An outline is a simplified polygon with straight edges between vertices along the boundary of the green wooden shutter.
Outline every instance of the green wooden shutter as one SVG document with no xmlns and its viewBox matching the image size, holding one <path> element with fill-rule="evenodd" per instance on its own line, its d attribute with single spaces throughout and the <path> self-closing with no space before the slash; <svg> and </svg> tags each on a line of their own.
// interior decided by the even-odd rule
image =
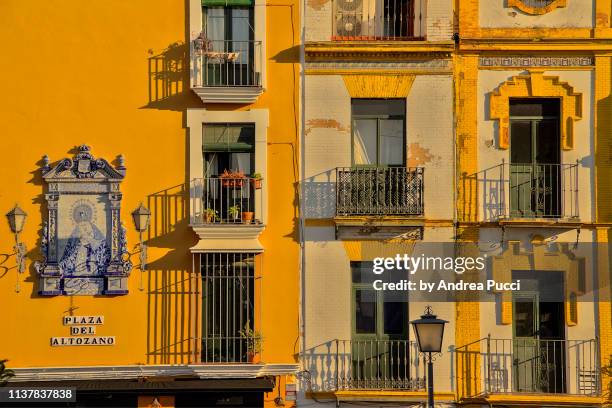
<svg viewBox="0 0 612 408">
<path fill-rule="evenodd" d="M 250 125 L 205 125 L 203 135 L 203 150 L 206 152 L 252 152 L 254 149 L 254 126 Z"/>
</svg>

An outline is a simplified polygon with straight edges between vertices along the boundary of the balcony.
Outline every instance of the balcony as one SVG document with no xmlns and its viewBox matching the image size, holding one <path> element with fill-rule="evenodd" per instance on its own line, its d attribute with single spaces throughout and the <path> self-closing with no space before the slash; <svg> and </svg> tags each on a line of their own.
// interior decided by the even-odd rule
<svg viewBox="0 0 612 408">
<path fill-rule="evenodd" d="M 390 167 L 386 168 L 336 168 L 336 217 L 351 216 L 422 216 L 424 212 L 424 168 Z"/>
<path fill-rule="evenodd" d="M 423 391 L 425 387 L 426 363 L 419 355 L 417 345 L 414 341 L 402 340 L 343 340 L 335 339 L 306 352 L 305 364 L 313 376 L 310 380 L 313 391 L 320 392 L 345 391 L 388 390 L 399 391 Z"/>
<path fill-rule="evenodd" d="M 213 177 L 192 180 L 190 184 L 191 216 L 191 225 L 195 226 L 244 225 L 262 225 L 261 219 L 263 180 L 249 177 L 232 175 L 228 176 L 221 175 Z"/>
<path fill-rule="evenodd" d="M 597 339 L 581 340 L 545 340 L 526 338 L 504 339 L 495 339 L 488 337 L 455 349 L 458 389 L 460 398 L 471 398 L 496 394 L 525 393 L 577 395 L 595 397 L 601 394 L 601 384 L 598 351 L 599 347 Z"/>
<path fill-rule="evenodd" d="M 425 40 L 425 22 L 424 15 L 426 7 L 426 0 L 332 0 L 333 15 L 332 20 L 332 41 L 412 41 Z"/>
<path fill-rule="evenodd" d="M 579 221 L 579 190 L 578 163 L 568 164 L 512 164 L 503 163 L 463 178 L 463 187 L 465 192 L 464 217 L 468 219 L 476 215 L 468 213 L 471 208 L 475 208 L 470 201 L 477 200 L 481 220 L 488 221 L 516 220 L 529 219 Z"/>
<path fill-rule="evenodd" d="M 192 41 L 191 88 L 206 103 L 254 103 L 263 92 L 262 81 L 262 41 L 209 40 L 200 36 Z"/>
</svg>

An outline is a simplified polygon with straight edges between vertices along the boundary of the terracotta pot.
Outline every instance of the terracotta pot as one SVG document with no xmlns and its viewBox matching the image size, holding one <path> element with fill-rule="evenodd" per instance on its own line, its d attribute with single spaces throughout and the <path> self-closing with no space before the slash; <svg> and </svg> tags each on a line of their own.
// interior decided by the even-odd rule
<svg viewBox="0 0 612 408">
<path fill-rule="evenodd" d="M 205 223 L 212 223 L 214 220 L 214 215 L 210 214 L 206 214 L 204 215 Z"/>
<path fill-rule="evenodd" d="M 251 179 L 251 182 L 254 188 L 257 189 L 261 189 L 262 187 L 262 179 Z"/>
<path fill-rule="evenodd" d="M 222 185 L 223 187 L 234 188 L 239 188 L 243 187 L 244 183 L 244 179 L 222 179 Z"/>
<path fill-rule="evenodd" d="M 242 212 L 241 215 L 242 221 L 245 223 L 250 223 L 253 221 L 254 217 L 254 212 Z"/>
<path fill-rule="evenodd" d="M 250 363 L 256 363 L 260 362 L 260 357 L 259 353 L 253 352 L 247 352 L 247 356 L 249 364 Z"/>
</svg>

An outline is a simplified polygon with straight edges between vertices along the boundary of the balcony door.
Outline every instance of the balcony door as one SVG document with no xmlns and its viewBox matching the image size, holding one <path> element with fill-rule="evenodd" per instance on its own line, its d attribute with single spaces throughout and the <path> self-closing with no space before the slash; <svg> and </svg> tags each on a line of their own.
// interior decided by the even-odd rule
<svg viewBox="0 0 612 408">
<path fill-rule="evenodd" d="M 372 288 L 372 280 L 380 278 L 372 273 L 372 262 L 351 262 L 352 278 L 352 325 L 351 352 L 354 386 L 358 388 L 394 388 L 403 383 L 403 388 L 407 388 L 410 380 L 409 366 L 410 358 L 410 345 L 408 339 L 408 303 L 407 292 L 401 291 L 377 291 Z M 387 273 L 398 276 L 389 277 L 381 276 L 385 281 L 400 281 L 400 271 L 392 271 Z"/>
<path fill-rule="evenodd" d="M 529 289 L 514 293 L 513 298 L 513 375 L 514 389 L 519 392 L 565 393 L 567 379 L 566 362 L 565 320 L 564 303 L 561 301 L 563 286 L 560 272 L 547 272 L 540 272 L 543 276 L 536 281 L 528 279 L 521 279 L 522 284 L 527 285 Z M 537 290 L 538 286 L 548 285 L 545 290 Z M 518 273 L 514 272 L 513 277 Z"/>
<path fill-rule="evenodd" d="M 560 152 L 559 115 L 559 99 L 550 98 L 546 99 L 510 99 L 510 192 L 511 216 L 522 218 L 532 218 L 559 217 L 561 213 L 561 175 Z"/>
<path fill-rule="evenodd" d="M 228 173 L 236 175 L 240 174 L 246 177 L 251 175 L 255 167 L 255 128 L 253 124 L 233 124 L 216 123 L 212 124 L 204 124 L 203 129 L 204 182 L 203 200 L 206 210 L 214 211 L 218 222 L 241 222 L 241 212 L 255 212 L 254 198 L 256 193 L 248 179 L 224 178 Z"/>
<path fill-rule="evenodd" d="M 249 1 L 224 1 L 220 3 L 215 0 L 205 0 L 203 10 L 203 31 L 209 43 L 208 50 L 204 53 L 205 61 L 205 86 L 253 86 L 259 84 L 254 68 L 255 55 L 253 20 L 253 8 L 248 6 Z"/>
</svg>

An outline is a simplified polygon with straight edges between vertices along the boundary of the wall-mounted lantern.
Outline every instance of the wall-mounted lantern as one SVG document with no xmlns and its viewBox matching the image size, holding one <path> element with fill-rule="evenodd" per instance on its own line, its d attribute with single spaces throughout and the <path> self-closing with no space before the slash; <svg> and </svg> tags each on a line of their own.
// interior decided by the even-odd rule
<svg viewBox="0 0 612 408">
<path fill-rule="evenodd" d="M 147 257 L 147 248 L 143 241 L 143 233 L 148 229 L 150 220 L 151 212 L 145 207 L 140 203 L 139 207 L 135 209 L 132 213 L 135 228 L 139 233 L 140 257 L 140 269 L 141 273 L 140 278 L 139 290 L 144 290 L 143 281 L 143 273 L 146 269 Z"/>
<path fill-rule="evenodd" d="M 25 257 L 27 250 L 24 243 L 20 242 L 19 235 L 22 231 L 28 214 L 24 211 L 16 204 L 14 208 L 6 214 L 9 224 L 9 226 L 15 237 L 15 244 L 14 248 L 16 256 L 17 266 L 17 281 L 15 289 L 16 293 L 20 291 L 19 280 L 19 274 L 25 273 Z"/>
</svg>

